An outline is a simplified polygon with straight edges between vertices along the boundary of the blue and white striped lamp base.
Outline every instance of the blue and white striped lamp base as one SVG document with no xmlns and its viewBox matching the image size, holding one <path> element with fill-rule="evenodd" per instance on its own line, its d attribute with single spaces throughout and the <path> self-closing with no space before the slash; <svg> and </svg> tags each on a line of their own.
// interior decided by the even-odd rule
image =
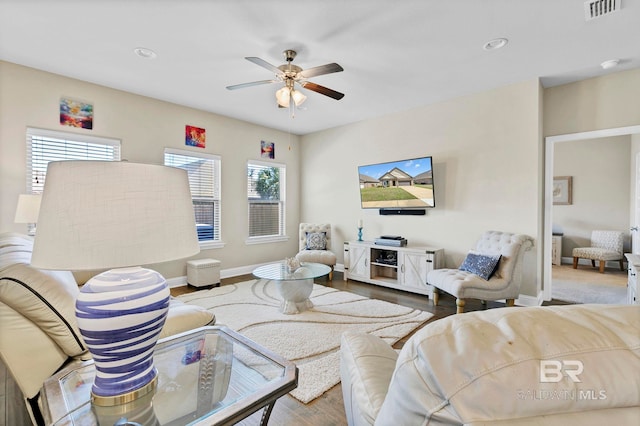
<svg viewBox="0 0 640 426">
<path fill-rule="evenodd" d="M 76 302 L 76 317 L 80 331 L 95 363 L 96 375 L 92 390 L 92 401 L 97 405 L 107 406 L 121 404 L 142 396 L 155 388 L 157 372 L 153 364 L 153 352 L 166 318 L 170 300 L 170 292 L 164 277 L 155 271 L 137 267 L 110 270 L 95 276 L 82 287 Z"/>
</svg>

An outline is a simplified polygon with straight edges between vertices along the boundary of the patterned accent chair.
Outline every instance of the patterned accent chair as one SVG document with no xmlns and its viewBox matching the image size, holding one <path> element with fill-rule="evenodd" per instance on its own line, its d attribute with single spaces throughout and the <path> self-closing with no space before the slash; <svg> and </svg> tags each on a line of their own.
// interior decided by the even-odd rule
<svg viewBox="0 0 640 426">
<path fill-rule="evenodd" d="M 301 223 L 299 227 L 299 252 L 295 257 L 301 262 L 308 262 L 325 264 L 331 267 L 328 280 L 332 281 L 334 267 L 336 263 L 336 256 L 331 250 L 331 224 Z"/>
<path fill-rule="evenodd" d="M 457 313 L 464 313 L 465 299 L 469 298 L 492 301 L 506 299 L 506 306 L 513 306 L 520 293 L 521 278 L 524 253 L 533 246 L 533 239 L 526 235 L 495 231 L 487 231 L 479 239 L 474 250 L 470 252 L 459 269 L 435 269 L 428 273 L 426 282 L 434 287 L 433 298 L 434 307 L 438 304 L 440 290 L 456 297 Z M 476 262 L 476 268 L 472 267 L 467 259 L 480 256 L 498 258 L 498 262 L 493 264 L 491 271 L 483 271 L 486 262 Z"/>
<path fill-rule="evenodd" d="M 620 231 L 615 231 L 593 230 L 591 237 L 591 247 L 580 247 L 574 248 L 572 252 L 573 260 L 573 269 L 577 269 L 580 258 L 591 260 L 592 267 L 595 267 L 595 261 L 599 260 L 599 272 L 604 273 L 606 261 L 619 261 L 621 271 L 624 271 L 623 262 L 624 258 L 623 249 L 624 233 Z"/>
</svg>

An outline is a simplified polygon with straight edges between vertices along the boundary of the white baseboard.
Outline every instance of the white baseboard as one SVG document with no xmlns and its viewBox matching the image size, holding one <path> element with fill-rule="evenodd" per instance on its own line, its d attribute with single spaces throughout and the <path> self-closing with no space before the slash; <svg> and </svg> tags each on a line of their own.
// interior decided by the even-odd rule
<svg viewBox="0 0 640 426">
<path fill-rule="evenodd" d="M 187 277 L 185 276 L 180 276 L 182 277 L 177 277 L 166 279 L 169 288 L 172 288 L 179 287 L 187 285 Z"/>
</svg>

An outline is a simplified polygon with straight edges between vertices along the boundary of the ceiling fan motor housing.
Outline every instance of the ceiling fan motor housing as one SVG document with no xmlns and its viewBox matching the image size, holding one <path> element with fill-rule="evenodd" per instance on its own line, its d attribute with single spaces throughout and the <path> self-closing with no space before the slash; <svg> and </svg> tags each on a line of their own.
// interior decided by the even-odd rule
<svg viewBox="0 0 640 426">
<path fill-rule="evenodd" d="M 297 54 L 298 53 L 294 50 L 289 49 L 284 51 L 283 52 L 283 53 L 287 62 L 292 62 L 296 56 Z"/>
</svg>

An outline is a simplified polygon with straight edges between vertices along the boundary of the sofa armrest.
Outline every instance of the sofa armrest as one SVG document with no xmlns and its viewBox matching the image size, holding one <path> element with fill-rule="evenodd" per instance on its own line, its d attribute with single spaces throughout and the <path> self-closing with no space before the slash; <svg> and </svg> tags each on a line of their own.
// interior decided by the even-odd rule
<svg viewBox="0 0 640 426">
<path fill-rule="evenodd" d="M 25 397 L 34 398 L 40 390 L 44 381 L 54 373 L 64 364 L 68 357 L 50 336 L 28 319 L 16 312 L 10 307 L 0 301 L 0 317 L 2 317 L 2 327 L 0 331 L 0 356 Z"/>
<path fill-rule="evenodd" d="M 389 384 L 395 367 L 398 354 L 391 346 L 379 337 L 363 333 L 345 332 L 341 339 L 341 351 L 340 368 L 342 383 L 342 389 L 347 419 L 350 426 L 361 425 L 373 425 L 379 410 L 386 396 Z"/>
</svg>

